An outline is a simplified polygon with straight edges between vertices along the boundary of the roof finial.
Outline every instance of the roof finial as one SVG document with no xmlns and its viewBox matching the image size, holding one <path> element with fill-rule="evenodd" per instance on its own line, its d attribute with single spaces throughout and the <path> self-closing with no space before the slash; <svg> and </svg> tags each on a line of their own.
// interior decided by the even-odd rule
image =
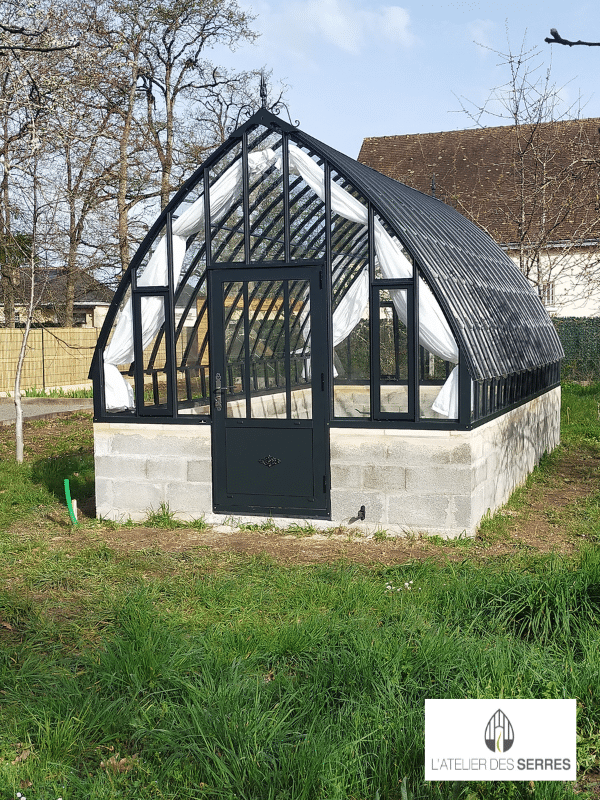
<svg viewBox="0 0 600 800">
<path fill-rule="evenodd" d="M 294 128 L 299 126 L 299 121 L 292 122 L 289 110 L 281 98 L 283 90 L 280 91 L 279 98 L 271 105 L 268 104 L 268 94 L 267 77 L 263 68 L 260 71 L 260 106 L 258 110 L 265 110 L 275 115 L 279 115 L 284 108 L 291 124 Z M 236 129 L 241 119 L 248 118 L 257 111 L 257 106 L 253 103 L 245 103 L 239 107 L 235 123 L 231 126 L 226 127 L 227 133 L 230 134 Z"/>
<path fill-rule="evenodd" d="M 262 68 L 260 73 L 261 77 L 260 86 L 261 108 L 266 109 L 267 107 L 267 86 L 266 81 L 265 74 Z"/>
</svg>

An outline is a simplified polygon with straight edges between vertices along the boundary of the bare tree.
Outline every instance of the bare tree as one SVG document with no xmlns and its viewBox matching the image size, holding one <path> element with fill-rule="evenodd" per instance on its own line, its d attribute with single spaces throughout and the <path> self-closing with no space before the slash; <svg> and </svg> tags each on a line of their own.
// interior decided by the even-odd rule
<svg viewBox="0 0 600 800">
<path fill-rule="evenodd" d="M 250 26 L 252 19 L 237 6 L 236 0 L 177 0 L 173 3 L 160 2 L 151 6 L 131 0 L 87 0 L 74 6 L 72 18 L 81 31 L 88 25 L 84 38 L 96 49 L 102 73 L 97 86 L 103 97 L 103 108 L 112 115 L 104 136 L 104 147 L 116 151 L 112 180 L 116 210 L 119 262 L 122 272 L 127 268 L 137 234 L 131 228 L 146 217 L 149 205 L 158 197 L 163 207 L 186 173 L 198 165 L 190 159 L 199 152 L 192 143 L 209 138 L 190 124 L 204 106 L 222 92 L 244 85 L 247 74 L 231 74 L 213 64 L 206 56 L 211 47 L 218 44 L 234 47 L 238 42 L 255 38 Z"/>
<path fill-rule="evenodd" d="M 43 152 L 45 121 L 52 112 L 64 81 L 59 70 L 60 59 L 76 45 L 71 41 L 61 40 L 55 25 L 59 16 L 52 5 L 28 6 L 24 9 L 9 0 L 3 0 L 2 9 L 4 22 L 0 28 L 0 124 L 5 134 L 2 155 L 2 191 L 0 240 L 5 248 L 2 263 L 2 281 L 5 321 L 10 327 L 15 325 L 15 297 L 18 289 L 29 287 L 22 306 L 25 311 L 25 323 L 20 351 L 15 370 L 14 399 L 16 415 L 16 456 L 18 461 L 23 461 L 23 438 L 20 382 L 35 307 L 36 289 L 36 268 L 41 250 L 39 238 L 40 210 L 40 161 Z M 15 234 L 12 226 L 17 218 L 24 233 Z"/>
<path fill-rule="evenodd" d="M 597 244 L 600 233 L 600 164 L 598 124 L 580 119 L 579 104 L 565 108 L 561 98 L 561 89 L 552 82 L 550 67 L 543 67 L 537 47 L 527 48 L 524 41 L 519 51 L 515 53 L 509 45 L 506 53 L 496 52 L 510 75 L 505 83 L 493 89 L 484 103 L 479 105 L 462 100 L 462 109 L 478 127 L 488 126 L 490 119 L 501 126 L 492 129 L 496 140 L 495 153 L 499 158 L 499 178 L 489 188 L 485 197 L 476 202 L 467 197 L 455 197 L 455 202 L 464 212 L 506 245 L 509 253 L 518 263 L 522 272 L 544 297 L 557 281 L 577 280 L 577 294 L 581 300 L 595 290 L 600 279 L 600 267 Z M 491 205 L 495 207 L 496 215 L 492 224 L 488 212 Z"/>
<path fill-rule="evenodd" d="M 242 87 L 247 82 L 248 73 L 234 74 L 210 62 L 207 52 L 216 45 L 225 45 L 233 48 L 243 41 L 253 41 L 257 35 L 249 28 L 253 18 L 239 8 L 236 0 L 174 0 L 155 5 L 148 21 L 148 35 L 143 48 L 143 68 L 140 75 L 141 85 L 145 95 L 147 127 L 160 165 L 160 195 L 161 209 L 165 206 L 174 187 L 180 183 L 183 173 L 191 167 L 182 156 L 185 151 L 185 144 L 177 135 L 177 128 L 181 119 L 210 102 L 214 97 Z"/>
<path fill-rule="evenodd" d="M 32 131 L 35 130 L 36 148 L 43 134 L 43 119 L 48 116 L 63 82 L 56 67 L 66 52 L 76 49 L 78 43 L 71 37 L 61 37 L 58 32 L 62 12 L 52 4 L 24 5 L 11 0 L 1 0 L 0 7 L 3 22 L 0 26 L 0 158 L 3 168 L 0 183 L 0 246 L 3 250 L 0 260 L 2 297 L 5 325 L 11 327 L 15 324 L 15 295 L 18 284 L 18 268 L 9 252 L 18 253 L 12 228 L 14 220 L 20 214 L 20 205 L 26 194 L 23 164 L 27 164 L 30 158 Z"/>
<path fill-rule="evenodd" d="M 44 197 L 44 186 L 38 170 L 41 162 L 42 146 L 34 123 L 30 130 L 28 141 L 30 149 L 28 162 L 22 165 L 22 170 L 29 177 L 27 197 L 23 199 L 23 216 L 28 222 L 28 235 L 13 237 L 14 247 L 20 249 L 21 261 L 19 275 L 19 284 L 22 291 L 20 298 L 20 306 L 24 311 L 24 324 L 20 350 L 15 370 L 14 393 L 14 401 L 16 416 L 16 460 L 21 463 L 24 457 L 23 444 L 23 418 L 21 398 L 21 379 L 23 366 L 27 351 L 29 335 L 38 303 L 44 291 L 44 278 L 40 278 L 40 266 L 48 257 L 44 243 L 54 226 L 57 209 L 57 203 L 53 196 L 48 202 Z"/>
</svg>

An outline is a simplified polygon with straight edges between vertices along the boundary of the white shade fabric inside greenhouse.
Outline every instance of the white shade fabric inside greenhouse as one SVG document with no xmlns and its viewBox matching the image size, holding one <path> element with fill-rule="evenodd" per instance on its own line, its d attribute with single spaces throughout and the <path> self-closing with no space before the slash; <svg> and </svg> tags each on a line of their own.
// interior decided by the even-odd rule
<svg viewBox="0 0 600 800">
<path fill-rule="evenodd" d="M 132 387 L 119 371 L 118 365 L 129 364 L 134 360 L 134 347 L 132 301 L 129 297 L 120 313 L 111 341 L 104 353 L 105 410 L 133 409 L 135 405 Z M 454 364 L 458 363 L 458 350 L 455 339 L 440 307 L 428 286 L 419 278 L 418 289 L 419 343 L 431 353 Z M 369 274 L 366 266 L 341 299 L 333 314 L 333 347 L 344 341 L 360 321 L 368 304 L 369 292 Z M 174 288 L 180 282 L 188 238 L 204 230 L 205 197 L 201 195 L 172 225 L 172 259 Z M 376 217 L 374 227 L 376 257 L 383 279 L 411 279 L 413 267 L 397 240 L 390 235 Z M 237 159 L 209 189 L 211 223 L 216 224 L 226 216 L 242 192 L 242 161 Z M 325 200 L 325 181 L 323 169 L 306 153 L 291 143 L 289 149 L 289 171 L 300 176 L 321 200 Z M 141 296 L 142 350 L 149 346 L 164 323 L 164 299 L 160 296 Z M 368 209 L 348 192 L 331 180 L 331 212 L 366 227 L 368 223 Z M 163 236 L 137 282 L 138 286 L 168 286 L 167 239 Z M 432 406 L 434 411 L 450 419 L 458 418 L 458 368 L 455 366 Z M 281 156 L 268 148 L 248 154 L 249 178 L 256 178 L 272 167 L 281 169 Z M 407 296 L 405 291 L 390 289 L 390 295 L 400 321 L 407 323 Z"/>
</svg>

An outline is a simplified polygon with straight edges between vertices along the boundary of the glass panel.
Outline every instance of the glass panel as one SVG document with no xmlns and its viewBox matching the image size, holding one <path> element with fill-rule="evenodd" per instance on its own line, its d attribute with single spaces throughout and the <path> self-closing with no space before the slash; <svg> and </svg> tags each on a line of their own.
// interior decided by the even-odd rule
<svg viewBox="0 0 600 800">
<path fill-rule="evenodd" d="M 227 404 L 227 416 L 262 419 L 306 419 L 312 416 L 310 378 L 310 313 L 308 281 L 278 280 L 254 281 L 226 285 L 224 295 L 226 368 Z"/>
<path fill-rule="evenodd" d="M 240 205 L 237 201 L 233 208 L 219 225 L 211 225 L 211 233 L 212 259 L 214 264 L 235 261 L 243 261 L 244 253 L 243 220 L 243 213 Z"/>
<path fill-rule="evenodd" d="M 311 322 L 310 299 L 310 286 L 308 281 L 288 281 L 288 312 L 291 392 L 290 415 L 291 419 L 308 419 L 312 417 L 311 358 Z"/>
<path fill-rule="evenodd" d="M 452 353 L 453 345 L 453 338 L 451 334 L 445 338 L 441 328 L 436 331 L 429 331 L 421 325 L 418 365 L 419 383 L 419 414 L 422 419 L 438 419 L 447 420 L 456 418 L 458 399 L 458 382 L 448 385 L 440 402 L 439 408 L 445 408 L 454 415 L 448 416 L 433 409 L 439 394 L 455 366 L 451 361 L 445 360 Z M 420 307 L 423 312 L 424 304 L 436 306 L 440 316 L 441 312 L 431 293 L 426 289 L 427 285 L 425 281 L 421 276 Z M 439 346 L 442 353 L 432 351 L 427 348 L 434 346 L 436 341 L 444 342 L 446 338 L 446 343 Z M 422 319 L 427 315 L 423 314 Z"/>
<path fill-rule="evenodd" d="M 419 388 L 419 398 L 420 408 L 419 412 L 422 419 L 448 419 L 445 416 L 436 412 L 432 409 L 432 405 L 435 401 L 442 387 L 441 385 L 425 384 L 421 384 Z"/>
<path fill-rule="evenodd" d="M 208 313 L 205 281 L 201 281 L 194 286 L 192 282 L 186 285 L 183 291 L 177 295 L 175 311 L 177 336 L 176 343 L 176 356 L 178 368 L 177 392 L 178 414 L 191 414 L 210 415 L 210 396 L 208 341 Z"/>
<path fill-rule="evenodd" d="M 183 288 L 189 284 L 193 287 L 197 286 L 199 281 L 204 278 L 206 266 L 206 254 L 204 237 L 203 232 L 199 232 L 192 239 L 187 241 L 187 247 L 179 273 L 179 279 L 175 286 L 176 301 L 180 304 L 177 296 L 183 292 L 188 294 L 189 298 L 190 289 Z"/>
<path fill-rule="evenodd" d="M 226 387 L 222 393 L 223 401 L 227 400 L 227 417 L 246 417 L 245 374 L 246 365 L 245 361 L 247 352 L 245 332 L 246 323 L 247 293 L 247 284 L 239 282 L 224 284 L 223 293 L 225 328 L 224 332 L 225 342 L 226 373 L 221 379 L 221 386 Z"/>
<path fill-rule="evenodd" d="M 332 278 L 333 337 L 338 344 L 334 347 L 334 387 L 333 412 L 336 417 L 370 418 L 370 377 L 368 279 L 368 239 L 366 226 L 352 222 L 341 216 L 333 214 L 331 235 L 333 271 Z"/>
<path fill-rule="evenodd" d="M 369 306 L 367 301 L 360 319 L 348 336 L 334 348 L 334 416 L 340 417 L 370 418 L 370 339 Z"/>
<path fill-rule="evenodd" d="M 375 236 L 375 266 L 374 275 L 377 280 L 405 279 L 413 277 L 413 266 L 412 259 L 401 243 L 384 222 L 375 214 L 374 224 Z"/>
<path fill-rule="evenodd" d="M 198 205 L 195 206 L 198 210 L 199 214 L 193 217 L 204 220 L 203 196 L 203 179 L 201 178 L 195 186 L 189 190 L 177 206 L 173 209 L 172 216 L 174 224 L 180 218 L 198 201 Z M 204 229 L 202 226 L 201 230 L 204 234 Z M 189 213 L 187 218 L 189 219 Z"/>
<path fill-rule="evenodd" d="M 137 286 L 168 286 L 166 226 L 165 225 L 157 235 L 137 270 Z"/>
<path fill-rule="evenodd" d="M 283 259 L 285 254 L 284 245 L 284 223 L 282 186 L 283 182 L 283 172 L 273 165 L 261 175 L 257 175 L 251 180 L 250 189 L 250 256 L 252 261 L 266 261 Z M 264 141 L 260 143 L 259 151 L 268 146 L 276 153 L 281 153 L 281 139 L 271 137 L 268 142 Z"/>
<path fill-rule="evenodd" d="M 226 184 L 218 182 L 222 179 L 226 181 L 224 177 L 227 170 L 237 165 L 241 169 L 241 146 L 238 145 L 226 154 L 210 171 L 210 182 L 209 195 L 211 203 L 211 256 L 214 263 L 235 261 L 243 258 L 243 216 L 241 200 L 241 190 L 234 196 L 230 197 L 230 205 L 218 219 L 215 215 L 216 206 L 219 196 L 223 196 L 219 189 Z M 240 188 L 241 183 L 237 183 Z"/>
<path fill-rule="evenodd" d="M 407 298 L 407 291 L 400 289 L 380 290 L 379 316 L 380 372 L 380 409 L 382 413 L 408 413 L 408 334 L 406 325 L 402 320 L 406 318 Z"/>
<path fill-rule="evenodd" d="M 454 364 L 434 355 L 421 346 L 420 351 L 420 382 L 419 391 L 420 417 L 426 419 L 448 419 L 448 417 L 433 410 L 432 406 L 435 402 L 445 382 L 454 368 Z"/>
<path fill-rule="evenodd" d="M 164 332 L 165 306 L 167 298 L 160 296 L 144 296 L 139 299 L 141 304 L 142 334 L 142 367 L 144 383 L 144 392 L 143 407 L 155 410 L 161 406 L 166 409 L 168 398 L 167 386 L 168 388 L 166 346 Z"/>
<path fill-rule="evenodd" d="M 291 258 L 296 259 L 323 258 L 325 250 L 325 204 L 306 183 L 301 176 L 290 170 L 289 189 L 290 236 Z"/>
<path fill-rule="evenodd" d="M 286 321 L 284 289 L 287 282 L 279 281 L 263 281 L 249 284 L 250 294 L 249 330 L 251 413 L 254 418 L 287 418 L 287 397 L 286 388 L 289 382 L 286 367 L 285 351 L 286 345 Z"/>
<path fill-rule="evenodd" d="M 107 361 L 115 366 L 121 374 L 121 379 L 131 387 L 131 397 L 134 397 L 135 382 L 130 361 L 125 361 L 115 365 L 113 357 L 126 358 L 123 354 L 129 352 L 133 361 L 133 347 L 131 337 L 131 325 L 127 326 L 123 314 L 124 310 L 128 308 L 127 317 L 131 318 L 131 288 L 128 287 L 109 337 L 104 353 L 107 357 Z M 105 401 L 107 405 L 106 411 L 107 415 L 123 413 L 124 405 L 118 408 L 111 408 L 107 406 L 111 403 L 120 403 L 127 395 L 125 388 L 120 386 L 120 381 L 116 379 L 111 382 L 116 384 L 113 394 L 106 388 Z M 118 337 L 117 341 L 125 342 L 122 346 L 117 348 L 110 346 L 116 333 Z M 123 324 L 130 331 L 129 336 L 124 336 L 123 329 Z M 134 410 L 132 405 L 128 410 Z"/>
</svg>

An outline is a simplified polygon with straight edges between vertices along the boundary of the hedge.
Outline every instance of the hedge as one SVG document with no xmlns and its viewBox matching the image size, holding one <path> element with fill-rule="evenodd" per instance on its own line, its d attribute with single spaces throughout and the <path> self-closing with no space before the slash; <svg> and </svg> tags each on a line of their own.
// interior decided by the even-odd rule
<svg viewBox="0 0 600 800">
<path fill-rule="evenodd" d="M 561 373 L 563 379 L 578 381 L 600 381 L 600 317 L 587 318 L 581 317 L 552 318 L 565 352 Z"/>
</svg>

